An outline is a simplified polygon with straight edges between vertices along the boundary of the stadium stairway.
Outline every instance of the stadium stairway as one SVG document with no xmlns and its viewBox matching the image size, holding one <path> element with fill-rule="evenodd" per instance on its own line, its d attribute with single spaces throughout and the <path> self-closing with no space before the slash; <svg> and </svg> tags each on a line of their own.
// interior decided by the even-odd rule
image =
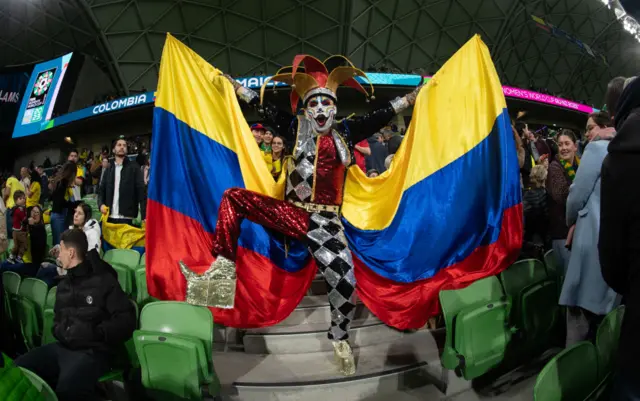
<svg viewBox="0 0 640 401">
<path fill-rule="evenodd" d="M 321 280 L 318 276 L 310 292 L 291 315 L 278 325 L 261 329 L 239 330 L 216 326 L 213 361 L 222 386 L 221 399 L 233 401 L 287 401 L 291 400 L 324 401 L 331 399 L 372 401 L 393 399 L 397 401 L 437 400 L 472 401 L 484 399 L 499 400 L 531 400 L 533 379 L 520 383 L 499 396 L 482 397 L 474 391 L 470 382 L 456 376 L 454 372 L 441 367 L 440 356 L 444 343 L 444 328 L 433 330 L 425 328 L 410 332 L 398 331 L 383 324 L 363 304 L 359 303 L 351 332 L 351 343 L 357 363 L 357 373 L 353 376 L 345 377 L 339 374 L 333 361 L 333 348 L 326 334 L 330 322 L 329 305 Z"/>
</svg>

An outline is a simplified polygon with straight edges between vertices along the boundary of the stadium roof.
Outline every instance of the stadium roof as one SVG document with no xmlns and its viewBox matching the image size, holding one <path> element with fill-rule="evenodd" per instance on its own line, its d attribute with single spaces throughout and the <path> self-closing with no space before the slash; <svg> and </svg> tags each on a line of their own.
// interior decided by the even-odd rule
<svg viewBox="0 0 640 401">
<path fill-rule="evenodd" d="M 50 59 L 70 51 L 78 51 L 93 57 L 109 75 L 121 93 L 156 87 L 159 62 L 166 32 L 171 32 L 218 68 L 235 76 L 270 75 L 279 67 L 290 64 L 294 54 L 307 53 L 323 58 L 331 54 L 346 54 L 357 66 L 369 71 L 433 74 L 472 34 L 479 33 L 490 48 L 503 84 L 539 90 L 600 106 L 608 79 L 618 75 L 635 75 L 640 65 L 640 44 L 624 27 L 619 15 L 600 0 L 298 0 L 0 0 L 0 65 L 17 65 Z"/>
</svg>

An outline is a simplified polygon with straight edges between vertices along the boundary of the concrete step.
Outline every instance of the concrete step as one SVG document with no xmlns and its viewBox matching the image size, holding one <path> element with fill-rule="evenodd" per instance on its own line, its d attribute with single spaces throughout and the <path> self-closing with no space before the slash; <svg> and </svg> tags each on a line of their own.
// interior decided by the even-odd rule
<svg viewBox="0 0 640 401">
<path fill-rule="evenodd" d="M 326 281 L 321 277 L 322 278 L 317 278 L 313 280 L 310 287 L 308 291 L 308 295 L 324 295 L 328 294 Z"/>
<path fill-rule="evenodd" d="M 422 331 L 402 335 L 378 343 L 354 348 L 357 370 L 356 375 L 346 377 L 339 374 L 333 361 L 333 349 L 326 337 L 322 340 L 329 345 L 330 349 L 315 352 L 266 354 L 238 353 L 214 353 L 214 363 L 223 387 L 223 394 L 227 399 L 249 401 L 289 400 L 324 401 L 330 398 L 344 400 L 368 400 L 382 394 L 392 395 L 398 392 L 413 389 L 422 389 L 423 399 L 442 399 L 450 384 L 451 376 L 441 368 L 437 337 L 445 333 Z M 466 382 L 452 386 L 459 389 L 468 388 L 470 384 Z M 453 381 L 461 381 L 454 377 Z"/>
<path fill-rule="evenodd" d="M 324 306 L 300 307 L 300 306 L 293 311 L 290 316 L 276 326 L 291 326 L 295 325 L 319 323 L 330 324 L 331 320 L 330 308 L 327 302 Z M 372 312 L 367 309 L 362 303 L 356 305 L 355 317 L 354 320 L 363 320 L 373 318 L 375 317 Z"/>
<path fill-rule="evenodd" d="M 328 324 L 303 324 L 295 326 L 274 326 L 266 328 L 248 330 L 243 339 L 245 352 L 257 354 L 289 354 L 319 352 L 333 350 L 332 345 L 327 336 Z M 371 319 L 378 319 L 373 317 L 352 322 L 350 333 L 350 344 L 354 348 L 387 343 L 410 336 L 415 333 L 405 333 L 391 328 L 381 323 L 376 322 L 372 323 Z"/>
</svg>

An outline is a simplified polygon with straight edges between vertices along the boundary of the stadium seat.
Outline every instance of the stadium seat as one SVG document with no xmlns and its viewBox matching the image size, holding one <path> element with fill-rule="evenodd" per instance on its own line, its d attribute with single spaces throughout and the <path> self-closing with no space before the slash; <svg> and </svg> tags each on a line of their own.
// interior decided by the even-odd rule
<svg viewBox="0 0 640 401">
<path fill-rule="evenodd" d="M 147 291 L 146 271 L 143 267 L 135 271 L 136 295 L 136 300 L 137 304 L 141 307 L 152 300 Z"/>
<path fill-rule="evenodd" d="M 503 360 L 506 349 L 510 341 L 511 333 L 507 324 L 510 308 L 499 281 L 497 277 L 493 276 L 476 281 L 464 289 L 440 291 L 439 297 L 443 312 L 446 328 L 446 337 L 444 350 L 442 356 L 442 363 L 445 368 L 454 370 L 468 380 L 478 377 L 500 364 Z"/>
<path fill-rule="evenodd" d="M 20 275 L 14 272 L 6 271 L 2 273 L 4 294 L 5 299 L 4 300 L 5 314 L 7 321 L 2 323 L 2 329 L 6 331 L 7 334 L 12 336 L 19 332 L 17 305 L 17 300 L 21 279 Z"/>
<path fill-rule="evenodd" d="M 34 373 L 27 369 L 21 367 L 23 374 L 28 378 L 32 385 L 36 388 L 40 395 L 43 401 L 57 401 L 58 399 L 55 393 L 47 383 L 42 379 Z"/>
<path fill-rule="evenodd" d="M 129 268 L 135 270 L 139 264 L 140 260 L 140 255 L 137 251 L 130 249 L 111 249 L 104 253 L 103 259 L 110 264 L 118 264 Z"/>
<path fill-rule="evenodd" d="M 133 271 L 127 267 L 116 263 L 112 263 L 112 268 L 116 271 L 118 280 L 123 291 L 128 295 L 132 295 L 133 291 Z"/>
<path fill-rule="evenodd" d="M 143 308 L 140 319 L 140 329 L 134 333 L 134 340 L 142 371 L 142 382 L 147 390 L 156 396 L 177 397 L 194 400 L 202 400 L 201 385 L 209 384 L 209 393 L 216 396 L 219 392 L 219 382 L 214 370 L 212 358 L 213 326 L 213 316 L 207 308 L 191 305 L 186 303 L 161 301 L 148 304 Z"/>
<path fill-rule="evenodd" d="M 551 277 L 558 277 L 563 275 L 564 273 L 563 271 L 564 269 L 553 249 L 551 249 L 544 254 L 544 260 L 548 276 Z"/>
<path fill-rule="evenodd" d="M 596 345 L 599 361 L 599 380 L 604 380 L 613 372 L 616 358 L 617 357 L 619 340 L 621 331 L 621 327 L 625 311 L 625 306 L 619 306 L 608 314 L 604 318 L 598 328 L 596 336 Z"/>
<path fill-rule="evenodd" d="M 592 393 L 597 384 L 598 374 L 598 356 L 595 346 L 588 342 L 581 342 L 564 350 L 549 361 L 538 375 L 534 388 L 534 401 L 583 401 Z"/>
<path fill-rule="evenodd" d="M 48 293 L 48 285 L 44 282 L 35 278 L 24 278 L 21 283 L 18 292 L 17 304 L 18 316 L 20 320 L 20 325 L 27 349 L 30 350 L 40 345 L 43 331 L 44 311 Z"/>
<path fill-rule="evenodd" d="M 511 300 L 513 306 L 511 310 L 510 323 L 519 333 L 518 339 L 524 340 L 519 348 L 538 349 L 546 347 L 552 338 L 559 312 L 556 282 L 549 278 L 542 262 L 534 259 L 529 259 L 516 262 L 501 273 L 500 277 L 506 294 Z"/>
<path fill-rule="evenodd" d="M 57 341 L 53 335 L 54 311 L 55 299 L 57 292 L 57 287 L 54 287 L 49 290 L 45 306 L 43 313 L 43 318 L 42 345 L 44 345 L 55 342 Z"/>
</svg>

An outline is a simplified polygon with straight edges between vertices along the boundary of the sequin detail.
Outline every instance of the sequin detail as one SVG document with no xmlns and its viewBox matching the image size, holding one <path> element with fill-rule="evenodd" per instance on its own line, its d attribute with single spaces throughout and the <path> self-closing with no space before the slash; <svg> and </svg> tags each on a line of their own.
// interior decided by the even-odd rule
<svg viewBox="0 0 640 401">
<path fill-rule="evenodd" d="M 349 376 L 355 374 L 356 370 L 356 366 L 352 350 L 348 342 L 346 341 L 333 341 L 334 353 L 334 360 L 338 367 L 338 371 L 345 376 Z"/>
<path fill-rule="evenodd" d="M 410 107 L 409 101 L 408 101 L 406 97 L 396 97 L 390 101 L 390 103 L 395 113 L 397 114 L 406 109 Z"/>
<path fill-rule="evenodd" d="M 220 255 L 211 265 L 209 269 L 202 274 L 197 274 L 192 271 L 181 260 L 179 263 L 181 271 L 187 281 L 187 289 L 186 302 L 195 305 L 228 309 L 233 308 L 236 289 L 236 274 L 235 263 Z"/>
</svg>

